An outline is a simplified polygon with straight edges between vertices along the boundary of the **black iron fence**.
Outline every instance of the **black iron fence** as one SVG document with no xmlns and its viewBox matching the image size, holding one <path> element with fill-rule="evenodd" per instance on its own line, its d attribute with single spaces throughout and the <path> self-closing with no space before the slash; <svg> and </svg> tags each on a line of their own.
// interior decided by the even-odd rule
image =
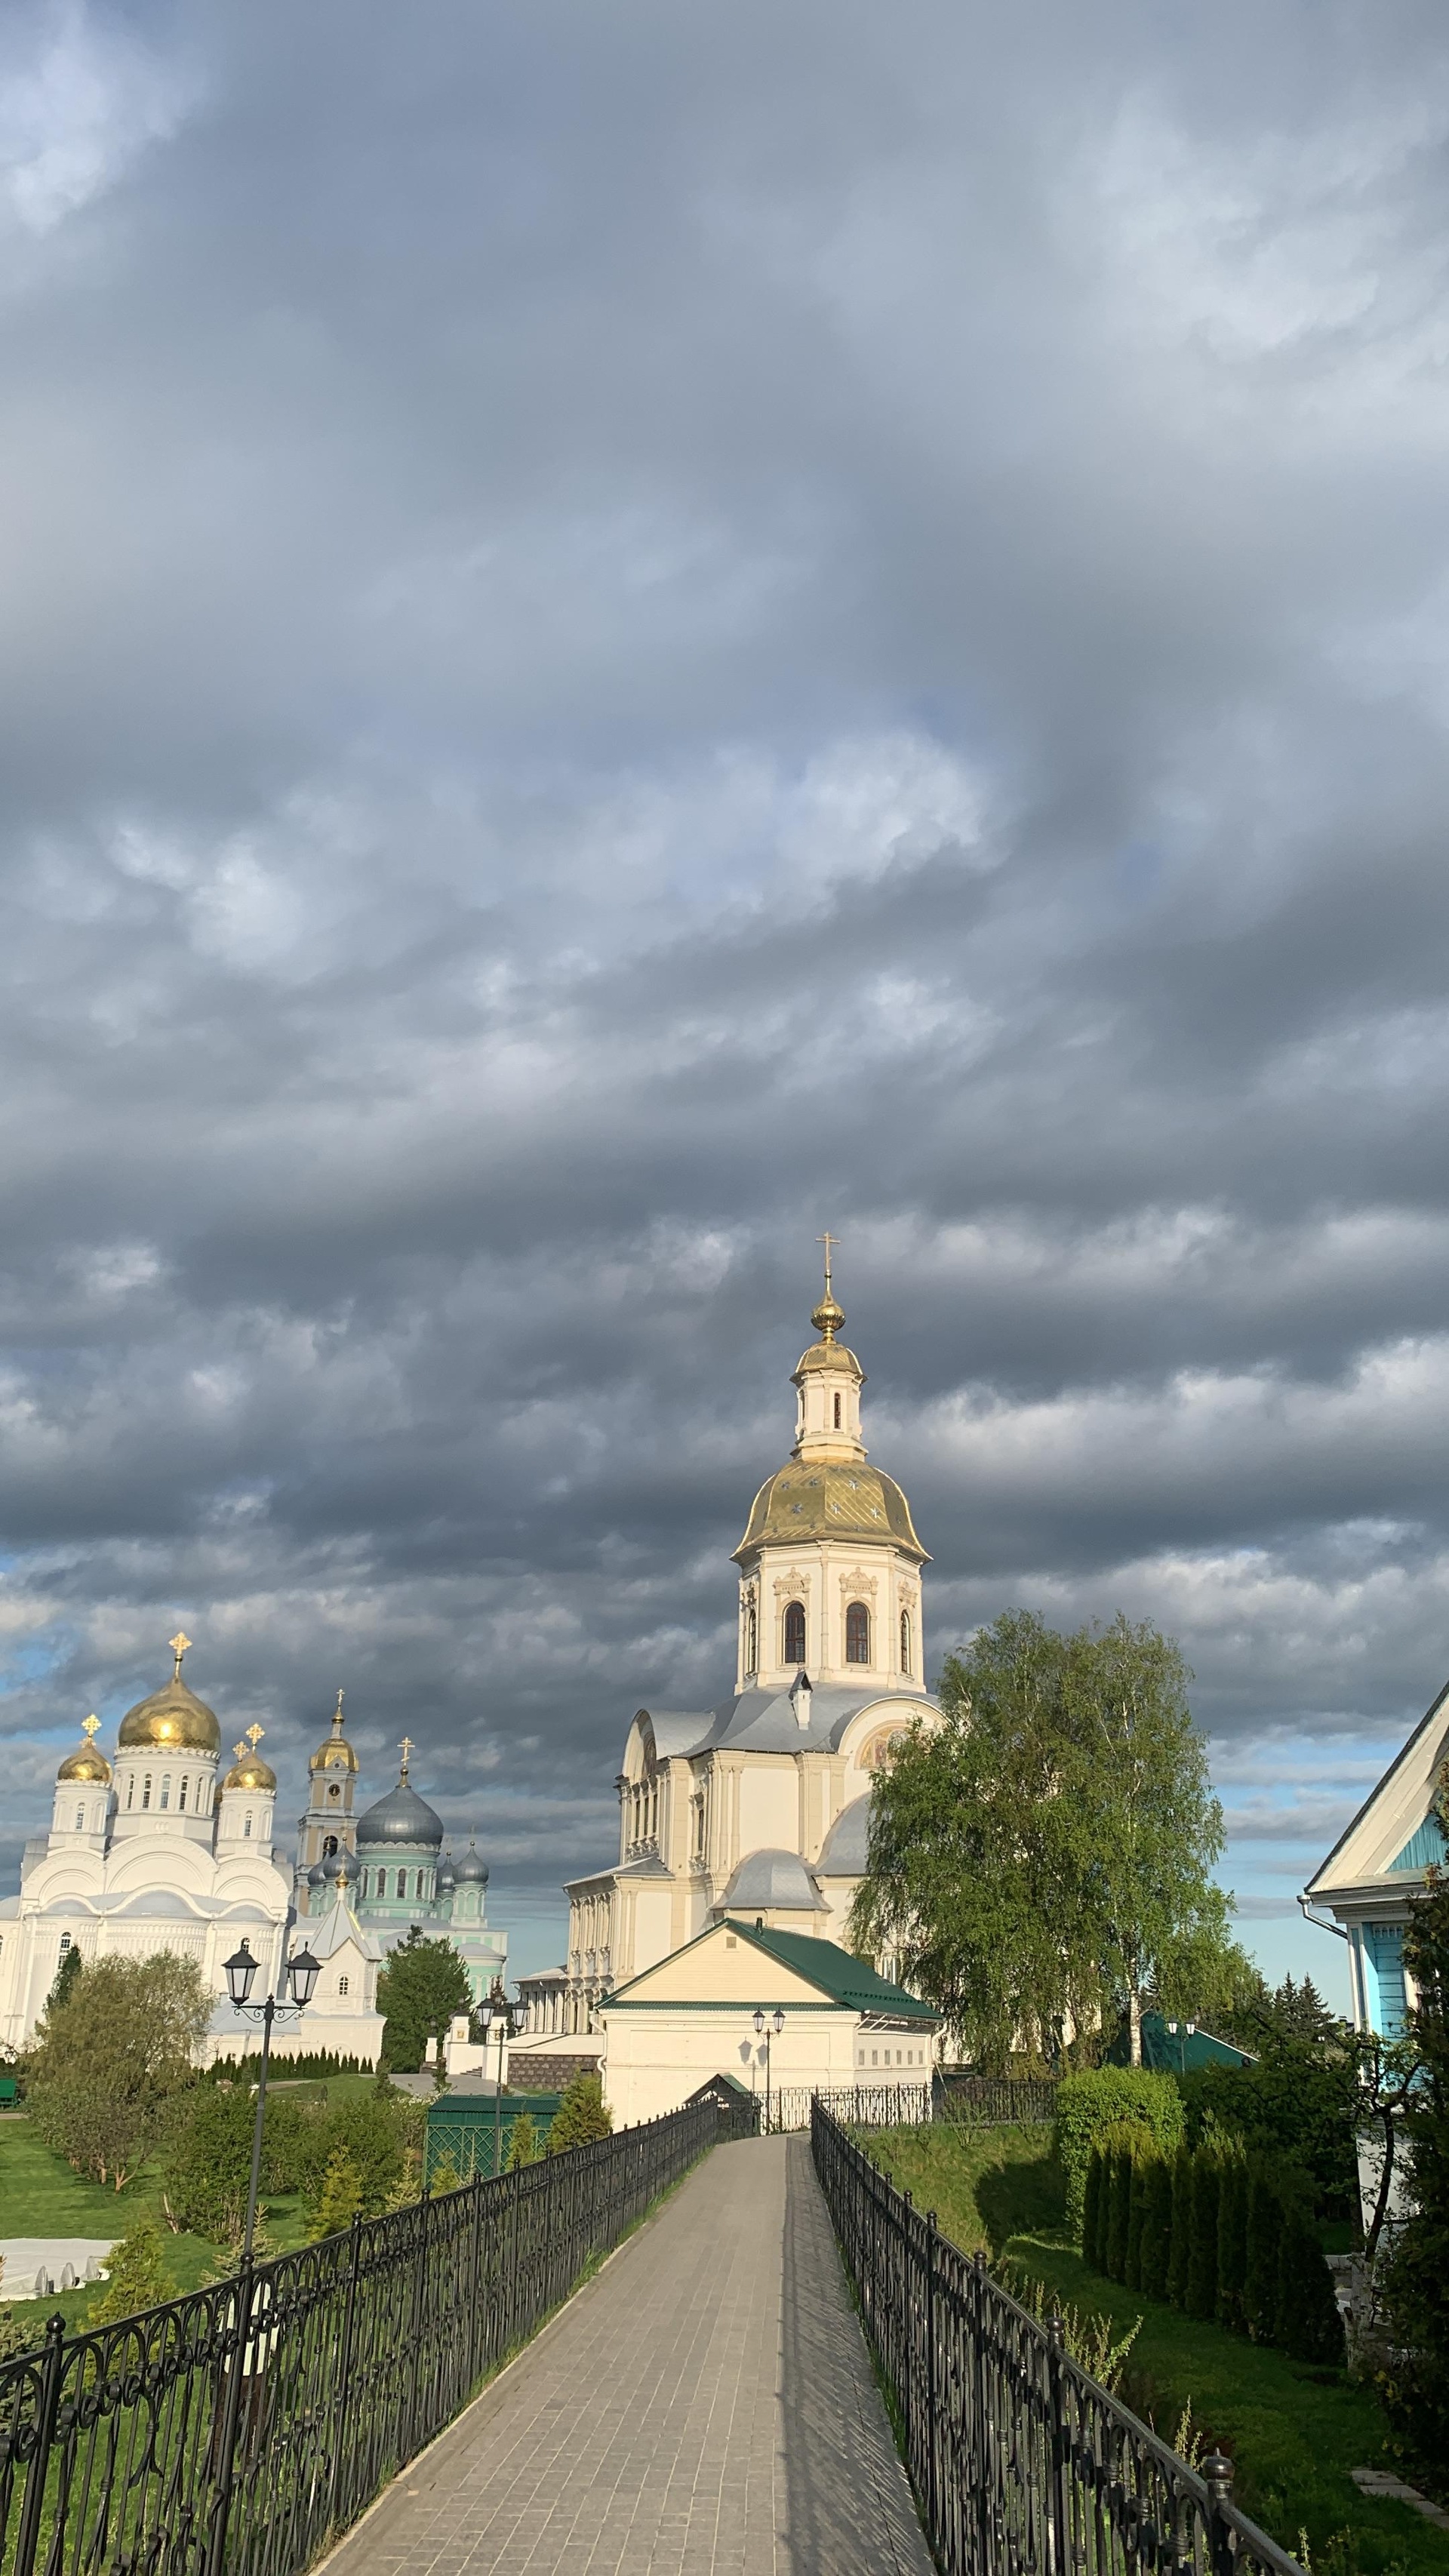
<svg viewBox="0 0 1449 2576">
<path fill-rule="evenodd" d="M 1229 2461 L 1215 2454 L 1199 2476 L 1067 2356 L 1059 2320 L 1044 2328 L 990 2279 L 982 2257 L 967 2258 L 878 2171 L 821 2102 L 812 2116 L 813 2159 L 867 2328 L 899 2411 L 907 2465 L 942 2576 L 1243 2576 L 1301 2576 L 1294 2562 L 1232 2505 Z"/>
<path fill-rule="evenodd" d="M 969 2074 L 949 2073 L 943 2078 L 937 2116 L 975 2126 L 1032 2125 L 1051 2121 L 1055 2116 L 1058 2080 L 1050 2077 L 994 2078 Z"/>
<path fill-rule="evenodd" d="M 454 2417 L 486 2374 L 564 2298 L 590 2260 L 613 2247 L 648 2205 L 728 2129 L 711 2103 L 701 2103 L 591 2145 L 413 2205 L 108 2328 L 68 2335 L 56 2317 L 37 2350 L 0 2366 L 0 2571 L 14 2576 L 298 2576 L 386 2481 Z"/>
<path fill-rule="evenodd" d="M 772 2133 L 809 2129 L 814 2101 L 822 2101 L 835 2118 L 849 2126 L 876 2128 L 925 2125 L 932 2119 L 932 2089 L 929 2081 L 851 2086 L 820 2092 L 809 2086 L 776 2087 L 759 2094 L 761 2132 Z"/>
</svg>

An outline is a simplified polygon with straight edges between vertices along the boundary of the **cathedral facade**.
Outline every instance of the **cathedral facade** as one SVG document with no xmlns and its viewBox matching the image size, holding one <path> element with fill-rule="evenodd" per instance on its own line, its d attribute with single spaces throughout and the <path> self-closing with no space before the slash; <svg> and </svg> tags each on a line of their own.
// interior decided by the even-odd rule
<svg viewBox="0 0 1449 2576">
<path fill-rule="evenodd" d="M 727 1917 L 841 1944 L 864 1867 L 873 1775 L 910 1726 L 937 1724 L 940 1711 L 924 1687 L 923 1569 L 927 1562 L 903 1491 L 868 1460 L 861 1429 L 862 1366 L 840 1337 L 845 1317 L 832 1292 L 827 1246 L 825 1295 L 811 1317 L 817 1336 L 793 1371 L 797 1417 L 791 1457 L 759 1488 L 734 1559 L 738 1572 L 737 1666 L 733 1691 L 712 1711 L 639 1709 L 627 1733 L 618 1780 L 620 1838 L 617 1862 L 569 1884 L 570 1928 L 567 1968 L 538 1985 L 539 2026 L 560 2040 L 587 2030 L 598 2001 Z"/>
<path fill-rule="evenodd" d="M 203 2055 L 240 2055 L 256 2045 L 255 2027 L 228 2004 L 223 1962 L 245 1939 L 259 1965 L 258 1995 L 272 1988 L 287 1949 L 308 1944 L 323 1968 L 305 2020 L 276 2026 L 277 2054 L 329 2050 L 373 2061 L 382 2042 L 376 1983 L 389 1951 L 412 1930 L 450 1940 L 463 1956 L 476 1999 L 488 1991 L 506 1968 L 507 1936 L 486 1921 L 487 1867 L 472 1846 L 456 1859 L 445 1850 L 443 1821 L 410 1784 L 407 1738 L 397 1785 L 358 1813 L 359 1764 L 338 1704 L 328 1733 L 309 1759 L 309 1796 L 291 1853 L 278 1848 L 275 1832 L 277 1777 L 258 1749 L 263 1730 L 252 1726 L 222 1777 L 219 1718 L 181 1676 L 189 1639 L 177 1634 L 172 1678 L 123 1717 L 113 1759 L 100 1750 L 93 1716 L 58 1768 L 51 1827 L 24 1847 L 19 1894 L 0 1900 L 0 2049 L 19 2050 L 29 2039 L 66 1955 L 147 1957 L 164 1951 L 195 1961 L 217 2000 Z"/>
</svg>

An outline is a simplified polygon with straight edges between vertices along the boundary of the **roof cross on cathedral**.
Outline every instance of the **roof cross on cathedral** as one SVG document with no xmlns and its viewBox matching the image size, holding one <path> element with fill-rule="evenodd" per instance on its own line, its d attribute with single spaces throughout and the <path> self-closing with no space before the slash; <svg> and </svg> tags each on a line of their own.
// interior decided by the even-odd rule
<svg viewBox="0 0 1449 2576">
<path fill-rule="evenodd" d="M 178 1628 L 176 1635 L 168 1642 L 174 1656 L 173 1680 L 180 1679 L 182 1662 L 185 1653 L 190 1647 L 192 1642 L 182 1629 Z"/>
<path fill-rule="evenodd" d="M 254 1723 L 249 1729 L 245 1731 L 247 1740 L 252 1747 L 253 1751 L 264 1735 L 265 1730 L 258 1724 Z"/>
<path fill-rule="evenodd" d="M 82 1730 L 89 1740 L 100 1730 L 100 1721 L 93 1712 L 82 1721 Z"/>
<path fill-rule="evenodd" d="M 413 1740 L 405 1735 L 400 1744 L 400 1751 L 402 1758 L 400 1768 L 400 1775 L 403 1780 L 407 1778 L 410 1756 L 415 1747 Z"/>
<path fill-rule="evenodd" d="M 334 1733 L 340 1733 L 343 1725 L 343 1706 L 344 1690 L 340 1686 L 337 1692 L 336 1706 L 333 1714 L 332 1725 Z"/>
<path fill-rule="evenodd" d="M 817 1239 L 824 1246 L 824 1293 L 821 1301 L 812 1314 L 812 1322 L 828 1347 L 833 1346 L 836 1334 L 845 1321 L 845 1314 L 833 1295 L 831 1254 L 833 1248 L 838 1248 L 840 1239 L 828 1231 Z"/>
</svg>

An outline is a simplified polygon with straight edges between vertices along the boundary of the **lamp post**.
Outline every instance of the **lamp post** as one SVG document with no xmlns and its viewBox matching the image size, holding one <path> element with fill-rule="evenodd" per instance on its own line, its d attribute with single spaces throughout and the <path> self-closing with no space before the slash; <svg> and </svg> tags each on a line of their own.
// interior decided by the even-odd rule
<svg viewBox="0 0 1449 2576">
<path fill-rule="evenodd" d="M 495 2103 L 495 2150 L 493 2171 L 495 2176 L 501 2171 L 501 2106 L 505 2044 L 514 2027 L 514 2016 L 505 1996 L 496 1988 L 478 2008 L 478 2018 L 483 2034 L 485 2053 L 491 2029 L 497 2028 L 499 2059 Z"/>
<path fill-rule="evenodd" d="M 765 2041 L 766 2084 L 764 2133 L 770 2132 L 771 2106 L 771 2048 L 772 2036 L 783 2032 L 785 2017 L 783 2009 L 777 2007 L 771 2016 L 762 2008 L 757 2008 L 752 2019 L 757 2036 L 763 2034 Z"/>
<path fill-rule="evenodd" d="M 1195 2021 L 1180 2022 L 1172 2019 L 1166 2024 L 1169 2034 L 1178 2039 L 1180 2074 L 1185 2074 L 1185 2037 L 1195 2035 L 1196 2027 Z"/>
<path fill-rule="evenodd" d="M 322 1964 L 305 1948 L 284 1962 L 278 1986 L 290 1989 L 290 1999 L 278 2000 L 277 1991 L 269 1993 L 264 2003 L 255 2005 L 248 2002 L 258 1967 L 245 1937 L 236 1952 L 223 1964 L 230 1998 L 237 2012 L 261 2023 L 263 2033 L 242 2261 L 244 2267 L 250 2265 L 259 2189 L 265 2103 L 273 2023 L 278 2015 L 299 2017 L 311 2002 Z"/>
</svg>

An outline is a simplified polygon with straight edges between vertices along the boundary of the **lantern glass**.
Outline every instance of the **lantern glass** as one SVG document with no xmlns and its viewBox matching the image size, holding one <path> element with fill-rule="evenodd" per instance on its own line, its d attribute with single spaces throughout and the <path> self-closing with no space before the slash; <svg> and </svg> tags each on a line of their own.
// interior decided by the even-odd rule
<svg viewBox="0 0 1449 2576">
<path fill-rule="evenodd" d="M 305 1948 L 289 1961 L 288 1974 L 292 1997 L 299 2009 L 305 2010 L 310 2003 L 321 1971 L 321 1963 Z"/>
<path fill-rule="evenodd" d="M 250 1950 L 248 1941 L 244 1937 L 235 1953 L 223 1963 L 230 1998 L 234 2006 L 243 2007 L 247 2002 L 257 1971 L 257 1963 Z"/>
</svg>

